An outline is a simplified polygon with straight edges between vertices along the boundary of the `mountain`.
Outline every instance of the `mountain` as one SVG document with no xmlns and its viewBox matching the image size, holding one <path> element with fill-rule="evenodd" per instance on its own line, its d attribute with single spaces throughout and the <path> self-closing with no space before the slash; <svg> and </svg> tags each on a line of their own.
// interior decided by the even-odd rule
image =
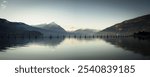
<svg viewBox="0 0 150 77">
<path fill-rule="evenodd" d="M 73 32 L 73 33 L 77 35 L 93 35 L 99 31 L 92 29 L 79 29 Z"/>
<path fill-rule="evenodd" d="M 54 23 L 40 25 L 39 27 L 27 25 L 27 24 L 20 22 L 11 22 L 5 19 L 0 19 L 0 35 L 3 36 L 10 35 L 12 36 L 17 35 L 21 36 L 26 35 L 26 36 L 30 33 L 31 36 L 36 35 L 40 36 L 41 35 L 44 37 L 48 37 L 52 36 L 53 37 L 65 35 L 67 32 L 61 27 L 55 23 L 53 22 Z"/>
<path fill-rule="evenodd" d="M 108 34 L 106 35 L 112 34 L 110 35 L 114 34 L 117 35 L 115 34 L 119 35 L 123 35 L 121 34 L 126 35 L 133 35 L 134 33 L 143 32 L 143 31 L 146 32 L 150 32 L 150 14 L 146 15 L 139 17 L 129 20 L 127 20 L 112 26 L 105 29 L 97 33 L 100 34 Z"/>
<path fill-rule="evenodd" d="M 44 35 L 40 32 L 35 30 L 32 29 L 37 29 L 26 24 L 19 22 L 11 22 L 5 19 L 0 19 L 0 36 L 3 37 L 40 37 Z"/>
<path fill-rule="evenodd" d="M 66 34 L 67 32 L 59 25 L 54 22 L 53 22 L 49 24 L 48 24 L 37 25 L 37 27 L 50 31 L 56 33 L 62 34 Z"/>
</svg>

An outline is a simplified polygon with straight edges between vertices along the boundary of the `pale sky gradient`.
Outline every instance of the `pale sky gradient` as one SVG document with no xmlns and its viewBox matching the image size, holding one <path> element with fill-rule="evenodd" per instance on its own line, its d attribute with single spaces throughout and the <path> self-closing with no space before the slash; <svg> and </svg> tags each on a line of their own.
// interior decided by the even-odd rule
<svg viewBox="0 0 150 77">
<path fill-rule="evenodd" d="M 108 27 L 121 22 L 129 19 L 147 14 L 150 14 L 150 0 L 0 0 L 0 18 L 4 18 L 9 20 L 10 21 L 19 22 L 23 22 L 32 25 L 47 23 L 55 22 L 63 27 L 64 29 L 69 30 L 73 30 L 82 28 L 83 29 L 89 28 L 90 29 L 96 29 L 101 30 Z"/>
</svg>

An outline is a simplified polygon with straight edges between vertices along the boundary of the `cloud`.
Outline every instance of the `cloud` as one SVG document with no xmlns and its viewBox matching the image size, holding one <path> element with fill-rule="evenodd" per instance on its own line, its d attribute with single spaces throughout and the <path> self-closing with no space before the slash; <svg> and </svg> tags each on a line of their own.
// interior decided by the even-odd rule
<svg viewBox="0 0 150 77">
<path fill-rule="evenodd" d="M 7 6 L 7 1 L 5 0 L 3 1 L 2 1 L 0 5 L 1 9 L 5 9 Z"/>
<path fill-rule="evenodd" d="M 6 5 L 2 4 L 1 3 L 1 8 L 4 9 L 7 7 Z"/>
<path fill-rule="evenodd" d="M 7 1 L 3 1 L 2 3 L 7 3 Z"/>
</svg>

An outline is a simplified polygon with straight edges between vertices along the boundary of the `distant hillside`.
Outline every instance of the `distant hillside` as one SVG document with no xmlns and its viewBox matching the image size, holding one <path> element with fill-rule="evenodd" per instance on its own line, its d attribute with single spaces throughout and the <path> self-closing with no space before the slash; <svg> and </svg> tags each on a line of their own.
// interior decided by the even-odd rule
<svg viewBox="0 0 150 77">
<path fill-rule="evenodd" d="M 38 34 L 40 34 L 37 36 L 43 35 L 41 36 L 46 37 L 53 36 L 51 37 L 61 36 L 67 34 L 65 30 L 61 27 L 55 23 L 54 23 L 43 25 L 39 27 L 31 26 L 24 23 L 18 22 L 11 22 L 5 19 L 0 19 L 0 34 L 1 36 L 12 35 L 12 36 L 17 35 L 21 36 L 26 35 L 26 36 L 30 33 L 31 36 Z"/>
<path fill-rule="evenodd" d="M 101 34 L 109 34 L 107 35 L 112 34 L 124 34 L 129 35 L 139 32 L 145 31 L 146 32 L 150 32 L 150 14 L 148 15 L 147 15 L 136 18 L 129 20 L 127 20 L 123 22 L 117 24 L 113 26 L 109 27 L 105 29 L 98 33 Z"/>
<path fill-rule="evenodd" d="M 35 30 L 31 30 L 34 28 L 26 24 L 17 22 L 12 22 L 8 21 L 5 19 L 0 19 L 0 36 L 3 37 L 40 37 L 44 35 L 42 33 Z"/>
<path fill-rule="evenodd" d="M 73 32 L 71 32 L 77 35 L 93 35 L 99 31 L 92 29 L 79 29 Z"/>
<path fill-rule="evenodd" d="M 59 25 L 54 22 L 53 22 L 49 24 L 47 24 L 37 25 L 37 27 L 47 30 L 51 31 L 52 32 L 59 33 L 63 34 L 61 33 L 66 33 L 66 31 Z"/>
</svg>

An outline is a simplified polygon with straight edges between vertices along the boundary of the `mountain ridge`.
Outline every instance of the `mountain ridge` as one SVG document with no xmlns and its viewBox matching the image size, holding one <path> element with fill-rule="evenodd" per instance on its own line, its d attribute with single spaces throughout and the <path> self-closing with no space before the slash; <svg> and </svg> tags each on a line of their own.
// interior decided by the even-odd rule
<svg viewBox="0 0 150 77">
<path fill-rule="evenodd" d="M 9 35 L 13 33 L 15 34 L 15 32 L 17 36 L 19 34 L 20 36 L 22 32 L 22 35 L 25 34 L 32 32 L 36 33 L 34 32 L 36 32 L 43 35 L 44 37 L 55 36 L 61 35 L 65 35 L 65 33 L 63 34 L 64 33 L 61 34 L 57 32 L 55 31 L 57 30 L 50 29 L 52 30 L 44 29 L 37 27 L 31 26 L 21 22 L 11 22 L 5 19 L 0 18 L 0 34 L 3 36 L 8 35 L 9 33 Z"/>
<path fill-rule="evenodd" d="M 0 17 L 0 36 L 3 37 L 28 37 L 26 36 L 31 37 L 36 37 L 43 36 L 42 33 L 39 32 L 34 30 L 29 30 L 34 27 L 31 27 L 28 25 L 24 23 L 15 22 L 11 22 L 5 19 L 1 19 Z"/>
<path fill-rule="evenodd" d="M 54 22 L 51 22 L 53 23 L 45 24 L 37 25 L 38 28 L 40 28 L 51 31 L 61 33 L 66 33 L 65 29 L 64 29 L 59 25 Z"/>
<path fill-rule="evenodd" d="M 109 34 L 107 35 L 112 34 L 118 34 L 131 35 L 135 33 L 143 31 L 148 32 L 150 32 L 150 14 L 146 15 L 135 18 L 123 21 L 123 22 L 116 24 L 105 29 L 97 33 L 102 34 Z"/>
<path fill-rule="evenodd" d="M 126 20 L 122 22 L 109 27 L 101 31 L 97 32 L 96 30 L 90 29 L 79 29 L 75 31 L 71 32 L 68 32 L 59 25 L 54 22 L 47 24 L 36 25 L 36 26 L 37 27 L 33 26 L 20 22 L 11 22 L 5 19 L 1 18 L 0 19 L 0 33 L 11 34 L 13 32 L 20 33 L 24 33 L 28 32 L 29 33 L 31 32 L 40 34 L 40 33 L 44 35 L 44 37 L 55 36 L 73 35 L 92 35 L 96 34 L 101 35 L 132 35 L 139 32 L 150 32 L 150 14 L 146 15 L 135 18 L 128 20 Z"/>
</svg>

